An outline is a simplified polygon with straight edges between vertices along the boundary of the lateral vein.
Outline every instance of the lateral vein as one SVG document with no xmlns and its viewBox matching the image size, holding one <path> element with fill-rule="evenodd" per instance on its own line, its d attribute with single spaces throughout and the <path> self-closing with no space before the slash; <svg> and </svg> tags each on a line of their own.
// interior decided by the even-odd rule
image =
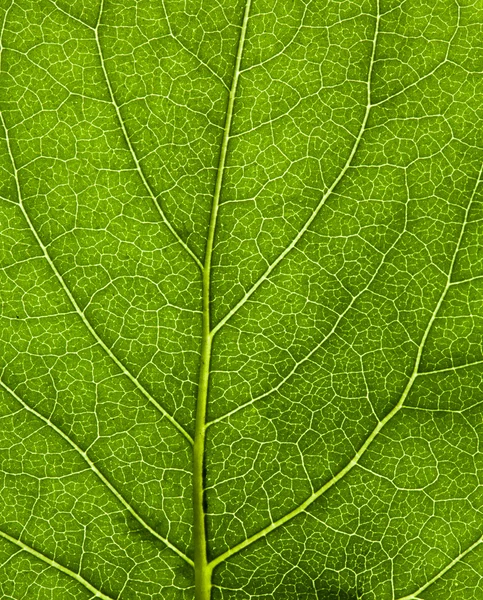
<svg viewBox="0 0 483 600">
<path fill-rule="evenodd" d="M 275 385 L 271 388 L 255 397 L 250 399 L 219 417 L 208 422 L 207 427 L 211 426 L 224 420 L 267 397 L 281 389 L 292 377 L 302 365 L 306 363 L 335 333 L 340 323 L 354 306 L 357 301 L 370 287 L 375 280 L 381 269 L 385 263 L 387 257 L 397 244 L 406 230 L 406 224 L 404 228 L 400 233 L 383 256 L 373 275 L 365 286 L 356 294 L 352 298 L 343 311 L 338 316 L 331 328 L 327 333 L 312 349 L 293 365 L 289 372 Z"/>
<path fill-rule="evenodd" d="M 369 68 L 367 87 L 366 106 L 363 118 L 358 132 L 348 157 L 340 172 L 328 189 L 322 196 L 319 202 L 310 216 L 292 241 L 278 256 L 269 266 L 261 276 L 235 305 L 217 324 L 213 329 L 213 336 L 231 319 L 267 279 L 274 270 L 287 255 L 293 250 L 312 224 L 331 195 L 334 190 L 343 178 L 351 166 L 361 142 L 365 131 L 372 107 L 371 100 L 371 86 L 372 74 L 375 56 L 376 42 L 379 26 L 380 15 L 378 14 L 376 18 L 376 33 L 373 42 Z"/>
<path fill-rule="evenodd" d="M 9 133 L 3 116 L 0 112 L 0 121 L 5 131 L 6 143 L 11 161 L 19 199 L 19 207 L 27 224 L 51 269 L 71 304 L 89 332 L 95 340 L 117 366 L 130 380 L 152 405 L 156 407 L 159 411 L 187 440 L 192 445 L 194 440 L 179 422 L 163 407 L 158 402 L 117 357 L 97 333 L 87 317 L 75 299 L 70 289 L 67 285 L 51 257 L 46 247 L 43 243 L 24 205 L 22 195 L 18 170 L 11 147 Z"/>
<path fill-rule="evenodd" d="M 52 567 L 74 579 L 90 592 L 94 594 L 94 598 L 100 598 L 103 600 L 115 600 L 115 599 L 102 592 L 93 586 L 92 584 L 79 574 L 71 570 L 52 559 L 46 556 L 20 540 L 0 530 L 0 537 L 1 537 L 28 553 L 37 558 L 49 566 Z"/>
<path fill-rule="evenodd" d="M 0 386 L 16 400 L 22 407 L 44 423 L 66 441 L 81 457 L 97 477 L 110 491 L 115 497 L 124 507 L 146 530 L 172 550 L 191 566 L 193 566 L 193 561 L 167 539 L 161 535 L 148 524 L 137 512 L 109 480 L 103 474 L 85 451 L 62 430 L 51 421 L 24 401 L 18 394 L 0 379 Z"/>
<path fill-rule="evenodd" d="M 128 148 L 137 171 L 152 201 L 162 220 L 168 229 L 177 241 L 194 261 L 201 271 L 203 266 L 200 260 L 178 233 L 165 214 L 155 193 L 146 176 L 133 146 L 113 90 L 112 85 L 107 70 L 99 36 L 99 28 L 101 23 L 104 7 L 104 0 L 101 0 L 100 8 L 97 23 L 94 29 L 94 35 L 100 62 L 110 99 L 115 111 L 119 125 L 122 131 L 123 137 Z"/>
<path fill-rule="evenodd" d="M 483 543 L 483 536 L 480 536 L 477 540 L 452 560 L 432 578 L 413 593 L 403 597 L 402 597 L 397 600 L 418 600 L 418 596 L 442 577 L 451 569 L 462 560 L 470 553 Z"/>
</svg>

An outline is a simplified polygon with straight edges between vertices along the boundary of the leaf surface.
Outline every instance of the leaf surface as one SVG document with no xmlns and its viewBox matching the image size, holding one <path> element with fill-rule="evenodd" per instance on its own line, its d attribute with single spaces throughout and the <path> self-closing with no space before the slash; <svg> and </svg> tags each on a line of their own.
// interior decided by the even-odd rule
<svg viewBox="0 0 483 600">
<path fill-rule="evenodd" d="M 314 600 L 478 600 L 483 594 L 482 398 L 483 334 L 482 60 L 483 6 L 479 0 L 244 1 L 190 0 L 5 0 L 1 3 L 0 182 L 0 597 L 11 600 L 200 600 L 299 599 Z"/>
</svg>

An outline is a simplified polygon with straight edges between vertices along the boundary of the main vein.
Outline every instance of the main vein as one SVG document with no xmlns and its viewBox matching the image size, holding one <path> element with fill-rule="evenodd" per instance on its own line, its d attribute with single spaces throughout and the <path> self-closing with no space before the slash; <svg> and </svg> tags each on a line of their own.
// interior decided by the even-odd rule
<svg viewBox="0 0 483 600">
<path fill-rule="evenodd" d="M 212 569 L 207 560 L 206 518 L 204 507 L 204 464 L 206 421 L 212 343 L 214 333 L 211 329 L 210 307 L 211 303 L 211 276 L 212 258 L 218 213 L 234 110 L 235 101 L 240 74 L 240 70 L 251 4 L 251 0 L 247 0 L 245 7 L 236 56 L 232 82 L 229 94 L 225 121 L 220 151 L 216 178 L 203 266 L 203 313 L 201 358 L 196 412 L 193 463 L 193 499 L 195 554 L 195 578 L 196 600 L 209 600 L 211 593 L 211 573 Z"/>
</svg>

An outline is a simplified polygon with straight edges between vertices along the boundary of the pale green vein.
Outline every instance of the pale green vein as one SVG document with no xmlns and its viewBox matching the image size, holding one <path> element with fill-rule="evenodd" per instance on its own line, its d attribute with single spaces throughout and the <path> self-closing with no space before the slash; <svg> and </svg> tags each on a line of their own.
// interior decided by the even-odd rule
<svg viewBox="0 0 483 600">
<path fill-rule="evenodd" d="M 241 70 L 241 73 L 245 73 L 251 70 L 256 69 L 274 60 L 284 54 L 292 45 L 300 32 L 304 28 L 306 16 L 311 2 L 307 2 L 304 7 L 303 13 L 300 19 L 300 23 L 296 31 L 292 34 L 291 39 L 287 42 L 285 42 L 282 48 L 274 54 L 268 58 L 261 61 L 253 64 Z"/>
<path fill-rule="evenodd" d="M 483 364 L 483 360 L 478 360 L 468 363 L 439 369 L 428 371 L 424 371 L 419 374 L 421 376 L 426 376 L 433 375 L 441 373 L 454 372 L 464 369 Z"/>
<path fill-rule="evenodd" d="M 176 35 L 173 31 L 164 0 L 161 1 L 162 6 L 165 17 L 166 23 L 168 27 L 170 37 L 188 54 L 194 58 L 204 67 L 228 90 L 228 86 L 220 76 L 206 63 L 194 52 L 189 49 Z"/>
<path fill-rule="evenodd" d="M 13 204 L 16 206 L 18 206 L 18 201 L 15 201 L 5 197 L 2 195 L 0 195 L 0 199 L 3 201 Z"/>
<path fill-rule="evenodd" d="M 67 86 L 57 79 L 44 67 L 43 67 L 36 62 L 29 56 L 29 52 L 21 52 L 14 48 L 8 48 L 8 51 L 17 54 L 26 60 L 38 70 L 43 72 L 47 78 L 51 79 L 64 90 L 69 97 L 75 97 L 102 103 L 110 105 L 111 104 L 109 100 L 77 92 L 70 90 Z M 59 107 L 65 102 L 65 99 L 59 99 Z"/>
<path fill-rule="evenodd" d="M 338 317 L 332 328 L 316 346 L 299 361 L 295 364 L 286 376 L 273 388 L 246 402 L 218 418 L 207 423 L 207 427 L 219 422 L 231 416 L 249 406 L 269 396 L 280 389 L 296 372 L 302 365 L 310 359 L 335 332 L 339 324 L 358 299 L 371 285 L 378 273 L 384 262 L 384 258 L 366 286 L 357 294 L 352 299 L 347 307 Z M 375 46 L 377 39 L 378 25 L 377 23 L 373 45 L 373 49 L 368 77 L 368 89 L 367 96 L 368 102 L 364 120 L 359 135 L 359 143 L 362 136 L 369 115 L 370 105 L 370 89 L 373 63 L 375 54 Z M 213 336 L 223 325 L 222 321 L 226 322 L 231 316 L 229 312 L 224 320 L 220 321 L 213 331 Z M 346 171 L 352 160 L 357 148 L 353 147 L 352 152 L 346 165 L 345 169 Z M 402 232 L 393 243 L 387 252 L 386 256 L 397 243 L 403 232 Z M 337 184 L 336 182 L 321 202 L 325 203 L 326 200 Z M 316 210 L 320 210 L 323 204 L 320 204 Z M 239 309 L 242 305 L 237 305 Z M 335 181 L 340 181 L 341 177 L 340 178 Z"/>
<path fill-rule="evenodd" d="M 140 525 L 155 537 L 162 542 L 191 566 L 193 566 L 193 561 L 167 539 L 162 536 L 147 523 L 134 509 L 118 490 L 111 483 L 98 468 L 86 452 L 79 446 L 65 433 L 51 421 L 33 408 L 28 404 L 12 389 L 8 386 L 0 378 L 0 386 L 8 393 L 27 411 L 43 422 L 66 442 L 76 451 L 97 477 L 110 491 L 115 497 Z"/>
<path fill-rule="evenodd" d="M 328 189 L 322 196 L 319 202 L 300 230 L 290 243 L 269 266 L 262 275 L 250 288 L 244 295 L 217 324 L 212 331 L 213 336 L 230 320 L 269 277 L 270 275 L 284 259 L 296 246 L 308 230 L 333 192 L 350 168 L 362 140 L 371 111 L 371 91 L 372 77 L 380 18 L 379 13 L 376 17 L 375 34 L 372 45 L 372 51 L 369 60 L 368 74 L 366 90 L 366 101 L 364 113 L 359 130 L 356 136 L 350 152 L 340 172 Z"/>
<path fill-rule="evenodd" d="M 345 309 L 338 316 L 330 330 L 326 334 L 304 357 L 297 361 L 286 375 L 275 385 L 270 389 L 247 401 L 241 404 L 232 410 L 213 420 L 207 423 L 207 427 L 211 426 L 228 418 L 250 406 L 268 397 L 279 390 L 289 381 L 302 365 L 309 361 L 312 356 L 335 334 L 339 325 L 354 306 L 357 301 L 370 287 L 377 277 L 384 264 L 387 257 L 402 237 L 406 230 L 406 222 L 405 226 L 383 256 L 373 275 L 367 283 L 350 301 Z"/>
<path fill-rule="evenodd" d="M 11 161 L 19 199 L 19 208 L 46 260 L 59 283 L 74 309 L 91 335 L 121 371 L 135 386 L 154 407 L 187 439 L 190 444 L 193 444 L 193 439 L 180 423 L 162 407 L 118 358 L 97 333 L 83 311 L 80 307 L 56 266 L 33 224 L 27 211 L 24 206 L 18 170 L 12 150 L 9 133 L 3 116 L 0 112 L 0 121 L 4 129 L 6 142 Z"/>
<path fill-rule="evenodd" d="M 22 550 L 42 561 L 49 566 L 54 568 L 75 580 L 90 592 L 94 594 L 94 598 L 100 598 L 103 600 L 115 600 L 112 597 L 105 594 L 96 588 L 88 581 L 79 574 L 71 570 L 52 559 L 39 552 L 18 539 L 0 530 L 0 537 L 15 545 Z"/>
<path fill-rule="evenodd" d="M 99 29 L 102 20 L 104 5 L 104 0 L 101 1 L 97 24 L 94 30 L 94 34 L 101 67 L 105 80 L 111 102 L 116 114 L 124 139 L 141 180 L 162 220 L 172 235 L 194 261 L 197 266 L 202 270 L 203 266 L 200 260 L 178 233 L 170 222 L 161 206 L 160 200 L 157 197 L 145 174 L 140 161 L 133 146 L 113 90 L 109 75 L 106 67 L 105 60 L 99 36 Z"/>
<path fill-rule="evenodd" d="M 205 451 L 206 417 L 213 333 L 211 329 L 211 274 L 212 258 L 218 213 L 235 102 L 240 73 L 241 62 L 250 13 L 251 0 L 246 1 L 236 55 L 232 82 L 228 99 L 226 115 L 220 151 L 205 252 L 203 271 L 203 319 L 202 342 L 195 424 L 195 432 L 193 458 L 193 498 L 195 561 L 195 600 L 210 600 L 212 568 L 207 559 L 206 518 L 204 507 L 204 473 Z"/>
<path fill-rule="evenodd" d="M 455 286 L 476 282 L 483 280 L 483 273 L 482 275 L 478 275 L 464 279 L 460 279 L 452 282 L 452 285 Z"/>
<path fill-rule="evenodd" d="M 435 413 L 437 414 L 440 413 L 459 414 L 464 415 L 464 413 L 472 411 L 476 408 L 483 405 L 483 400 L 472 404 L 459 409 L 445 408 L 438 407 L 432 408 L 422 406 L 412 405 L 414 406 L 408 405 L 405 408 L 405 410 L 410 410 L 422 412 Z M 422 374 L 420 372 L 419 376 Z"/>
<path fill-rule="evenodd" d="M 409 90 L 417 86 L 422 82 L 428 79 L 435 74 L 438 69 L 448 62 L 451 46 L 460 27 L 461 17 L 461 6 L 456 2 L 458 11 L 457 20 L 452 36 L 448 41 L 445 55 L 442 61 L 431 70 L 419 79 L 401 89 L 400 90 L 373 104 L 374 107 L 381 105 L 403 94 Z"/>
<path fill-rule="evenodd" d="M 68 12 L 60 6 L 53 0 L 48 0 L 57 10 L 69 18 L 75 21 L 79 24 L 86 27 L 91 30 L 94 30 L 94 27 L 93 27 L 84 21 Z"/>
<path fill-rule="evenodd" d="M 413 593 L 403 597 L 398 598 L 397 600 L 418 600 L 418 596 L 428 588 L 435 583 L 440 579 L 451 569 L 457 564 L 463 560 L 463 559 L 480 545 L 483 543 L 483 535 L 472 544 L 466 549 L 457 556 L 451 561 L 440 571 L 436 575 L 423 585 L 419 589 Z"/>
<path fill-rule="evenodd" d="M 379 422 L 356 453 L 343 469 L 342 469 L 320 488 L 294 509 L 255 534 L 220 555 L 211 562 L 213 568 L 230 557 L 249 546 L 304 512 L 318 499 L 348 474 L 359 462 L 380 432 L 401 410 L 418 376 L 418 371 L 425 345 L 434 323 L 448 292 L 451 287 L 451 281 L 456 261 L 468 220 L 469 213 L 481 178 L 482 170 L 480 171 L 466 209 L 463 222 L 452 258 L 445 284 L 434 310 L 431 315 L 420 342 L 418 346 L 413 369 L 408 381 L 398 401 L 391 411 Z"/>
<path fill-rule="evenodd" d="M 4 48 L 3 43 L 3 38 L 6 25 L 8 16 L 11 9 L 14 5 L 15 4 L 14 0 L 11 0 L 10 5 L 5 9 L 4 16 L 0 31 L 0 72 L 3 71 L 3 52 Z"/>
</svg>

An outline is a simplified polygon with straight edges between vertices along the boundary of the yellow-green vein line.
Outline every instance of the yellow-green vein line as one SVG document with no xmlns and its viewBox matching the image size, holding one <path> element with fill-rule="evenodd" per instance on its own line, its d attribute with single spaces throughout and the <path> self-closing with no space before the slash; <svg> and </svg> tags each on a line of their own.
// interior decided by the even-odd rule
<svg viewBox="0 0 483 600">
<path fill-rule="evenodd" d="M 247 0 L 244 11 L 236 55 L 232 82 L 228 98 L 227 109 L 220 151 L 205 252 L 203 271 L 203 304 L 202 343 L 195 425 L 195 430 L 193 460 L 193 500 L 195 555 L 195 600 L 209 600 L 211 596 L 211 582 L 212 568 L 207 559 L 206 518 L 204 507 L 204 473 L 206 418 L 210 371 L 211 352 L 213 336 L 211 329 L 210 305 L 211 301 L 211 272 L 212 258 L 218 213 L 235 102 L 240 73 L 240 69 L 250 11 L 251 0 Z"/>
<path fill-rule="evenodd" d="M 166 538 L 162 536 L 147 523 L 136 511 L 108 479 L 103 474 L 85 451 L 72 440 L 63 430 L 58 427 L 51 421 L 33 408 L 28 404 L 13 390 L 0 379 L 0 386 L 16 400 L 22 407 L 44 423 L 66 441 L 80 456 L 98 478 L 124 507 L 140 524 L 144 528 L 178 555 L 192 567 L 194 562 Z"/>
<path fill-rule="evenodd" d="M 312 356 L 334 335 L 339 325 L 354 306 L 359 298 L 367 291 L 375 280 L 383 266 L 387 257 L 397 244 L 407 229 L 405 227 L 393 242 L 381 260 L 373 275 L 364 287 L 356 294 L 352 298 L 346 307 L 337 317 L 331 328 L 317 344 L 302 358 L 295 363 L 290 370 L 278 383 L 268 390 L 252 398 L 226 413 L 208 422 L 205 426 L 209 427 L 229 418 L 237 413 L 254 404 L 268 397 L 282 388 L 295 374 L 302 365 L 309 361 Z"/>
<path fill-rule="evenodd" d="M 451 569 L 458 563 L 462 560 L 470 553 L 483 543 L 483 535 L 472 544 L 468 548 L 462 552 L 451 561 L 432 578 L 418 589 L 416 592 L 400 598 L 397 600 L 418 600 L 418 596 L 442 577 Z"/>
<path fill-rule="evenodd" d="M 145 397 L 152 404 L 157 408 L 160 412 L 188 441 L 192 445 L 194 440 L 179 422 L 162 407 L 116 356 L 106 343 L 99 336 L 81 308 L 78 304 L 51 257 L 46 247 L 42 241 L 23 203 L 19 176 L 13 153 L 11 147 L 9 133 L 2 114 L 0 112 L 0 120 L 5 132 L 6 143 L 9 153 L 17 189 L 19 201 L 19 207 L 32 233 L 46 260 L 59 283 L 74 309 L 92 336 L 121 371 L 125 375 L 126 375 L 135 386 Z"/>
<path fill-rule="evenodd" d="M 0 536 L 11 543 L 15 545 L 22 550 L 37 558 L 49 566 L 52 567 L 74 579 L 90 592 L 93 593 L 95 598 L 100 598 L 103 600 L 115 600 L 112 597 L 105 594 L 96 588 L 79 574 L 71 570 L 52 559 L 51 559 L 23 542 L 8 534 L 0 530 Z"/>
<path fill-rule="evenodd" d="M 418 372 L 426 342 L 434 323 L 448 292 L 451 288 L 451 281 L 456 261 L 468 220 L 469 214 L 483 171 L 482 165 L 465 212 L 465 216 L 451 262 L 444 288 L 432 313 L 419 344 L 412 373 L 397 403 L 385 417 L 378 422 L 376 426 L 356 453 L 344 468 L 293 510 L 250 537 L 221 554 L 210 563 L 213 568 L 230 557 L 244 549 L 307 510 L 309 506 L 348 474 L 360 461 L 364 454 L 383 428 L 396 416 L 403 407 L 408 396 L 419 373 Z"/>
<path fill-rule="evenodd" d="M 376 44 L 379 27 L 380 15 L 378 14 L 376 18 L 375 37 L 373 40 L 372 49 L 368 71 L 368 76 L 366 96 L 366 106 L 359 130 L 356 136 L 350 152 L 340 172 L 328 189 L 322 196 L 319 202 L 300 230 L 290 243 L 269 266 L 262 275 L 250 288 L 244 295 L 213 328 L 213 334 L 214 336 L 239 310 L 266 280 L 270 275 L 283 260 L 295 247 L 308 230 L 333 192 L 345 175 L 348 170 L 351 166 L 361 142 L 368 122 L 372 106 L 371 101 L 371 89 L 372 75 L 375 57 Z"/>
<path fill-rule="evenodd" d="M 101 0 L 100 8 L 97 23 L 94 29 L 94 34 L 101 67 L 106 84 L 109 96 L 113 107 L 126 144 L 141 180 L 162 220 L 172 235 L 194 261 L 201 271 L 203 266 L 200 260 L 178 233 L 170 222 L 161 206 L 159 201 L 146 176 L 131 141 L 118 104 L 113 89 L 107 69 L 105 65 L 105 60 L 99 36 L 99 28 L 101 24 L 104 6 L 104 0 Z"/>
</svg>

